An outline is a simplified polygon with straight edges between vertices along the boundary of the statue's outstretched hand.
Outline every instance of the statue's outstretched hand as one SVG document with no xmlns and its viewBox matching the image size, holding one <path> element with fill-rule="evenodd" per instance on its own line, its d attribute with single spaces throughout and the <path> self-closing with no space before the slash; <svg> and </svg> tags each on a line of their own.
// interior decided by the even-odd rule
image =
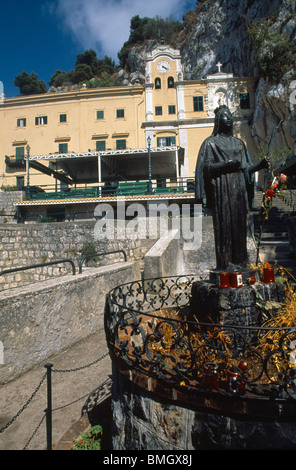
<svg viewBox="0 0 296 470">
<path fill-rule="evenodd" d="M 249 167 L 249 173 L 254 173 L 261 170 L 270 168 L 269 167 L 269 157 L 265 157 L 257 164 L 253 165 Z"/>
<path fill-rule="evenodd" d="M 228 169 L 231 171 L 236 171 L 240 169 L 241 165 L 239 161 L 237 160 L 229 160 L 229 162 L 227 164 Z"/>
<path fill-rule="evenodd" d="M 261 160 L 260 165 L 260 169 L 265 169 L 269 167 L 269 157 L 265 157 Z"/>
</svg>

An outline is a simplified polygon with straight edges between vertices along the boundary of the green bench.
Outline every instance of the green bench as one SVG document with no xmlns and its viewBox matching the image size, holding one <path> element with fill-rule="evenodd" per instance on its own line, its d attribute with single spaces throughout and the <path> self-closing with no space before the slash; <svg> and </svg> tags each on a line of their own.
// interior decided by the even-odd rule
<svg viewBox="0 0 296 470">
<path fill-rule="evenodd" d="M 176 187 L 173 188 L 169 187 L 161 187 L 159 188 L 155 188 L 154 190 L 154 194 L 173 194 L 178 192 L 178 188 Z"/>
<path fill-rule="evenodd" d="M 98 188 L 95 187 L 93 188 L 72 189 L 68 192 L 64 192 L 63 195 L 64 198 L 85 198 L 89 197 L 98 196 Z"/>
<path fill-rule="evenodd" d="M 142 195 L 147 193 L 148 188 L 148 184 L 145 180 L 144 182 L 130 182 L 132 183 L 127 182 L 123 183 L 119 183 L 119 185 L 116 192 L 116 195 L 120 196 L 121 195 L 126 195 L 130 196 L 137 195 Z"/>
<path fill-rule="evenodd" d="M 39 200 L 48 200 L 59 199 L 63 198 L 62 193 L 60 192 L 46 192 L 42 193 L 36 193 L 33 197 L 34 199 Z"/>
</svg>

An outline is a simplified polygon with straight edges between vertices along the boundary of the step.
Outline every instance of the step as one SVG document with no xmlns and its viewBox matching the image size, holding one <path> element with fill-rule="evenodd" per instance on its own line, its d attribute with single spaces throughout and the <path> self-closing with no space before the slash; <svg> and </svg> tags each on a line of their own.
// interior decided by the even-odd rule
<svg viewBox="0 0 296 470">
<path fill-rule="evenodd" d="M 287 232 L 263 232 L 262 235 L 262 239 L 263 239 L 267 241 L 271 240 L 272 241 L 281 241 L 288 240 L 288 236 Z M 257 234 L 255 231 L 255 235 L 259 235 L 258 231 Z"/>
<path fill-rule="evenodd" d="M 262 241 L 260 247 L 260 249 L 264 249 L 264 250 L 276 253 L 291 253 L 291 248 L 289 243 L 287 242 L 279 242 L 275 243 L 271 241 Z"/>
<path fill-rule="evenodd" d="M 284 258 L 274 257 L 271 256 L 266 253 L 260 251 L 259 256 L 260 260 L 262 263 L 267 262 L 288 268 L 294 268 L 296 271 L 296 260 L 288 257 Z"/>
</svg>

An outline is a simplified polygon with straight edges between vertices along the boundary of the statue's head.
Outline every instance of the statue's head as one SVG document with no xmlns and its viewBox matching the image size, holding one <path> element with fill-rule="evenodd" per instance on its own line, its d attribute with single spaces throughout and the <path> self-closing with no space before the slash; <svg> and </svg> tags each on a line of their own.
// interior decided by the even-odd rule
<svg viewBox="0 0 296 470">
<path fill-rule="evenodd" d="M 216 135 L 220 133 L 229 133 L 233 136 L 233 120 L 231 112 L 229 108 L 225 105 L 222 105 L 215 109 L 215 118 L 214 129 L 213 134 Z"/>
</svg>

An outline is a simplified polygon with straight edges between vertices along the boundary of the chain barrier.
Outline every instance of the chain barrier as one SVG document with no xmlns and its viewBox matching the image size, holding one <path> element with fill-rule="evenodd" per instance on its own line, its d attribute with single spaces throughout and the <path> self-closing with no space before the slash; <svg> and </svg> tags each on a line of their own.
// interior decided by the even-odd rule
<svg viewBox="0 0 296 470">
<path fill-rule="evenodd" d="M 27 407 L 35 396 L 39 390 L 47 375 L 47 373 L 45 373 L 41 380 L 39 384 L 31 396 L 24 405 L 18 412 L 4 427 L 0 429 L 0 433 L 4 432 L 21 414 Z"/>
<path fill-rule="evenodd" d="M 96 360 L 86 365 L 71 369 L 60 370 L 58 369 L 52 369 L 48 367 L 40 382 L 30 397 L 20 410 L 16 414 L 7 424 L 0 429 L 0 434 L 4 432 L 9 426 L 13 424 L 16 420 L 28 406 L 36 395 L 40 389 L 45 380 L 51 372 L 56 373 L 68 373 L 80 371 L 92 366 L 98 363 L 109 355 L 108 352 Z M 90 396 L 94 392 L 88 392 L 87 394 L 69 403 L 56 408 L 50 410 L 52 414 L 52 411 L 57 411 L 78 402 L 82 399 Z M 45 414 L 33 432 L 31 436 L 26 443 L 23 450 L 26 450 L 32 440 L 41 426 L 43 422 L 47 415 Z M 105 381 L 102 385 L 104 386 L 106 383 Z"/>
</svg>

